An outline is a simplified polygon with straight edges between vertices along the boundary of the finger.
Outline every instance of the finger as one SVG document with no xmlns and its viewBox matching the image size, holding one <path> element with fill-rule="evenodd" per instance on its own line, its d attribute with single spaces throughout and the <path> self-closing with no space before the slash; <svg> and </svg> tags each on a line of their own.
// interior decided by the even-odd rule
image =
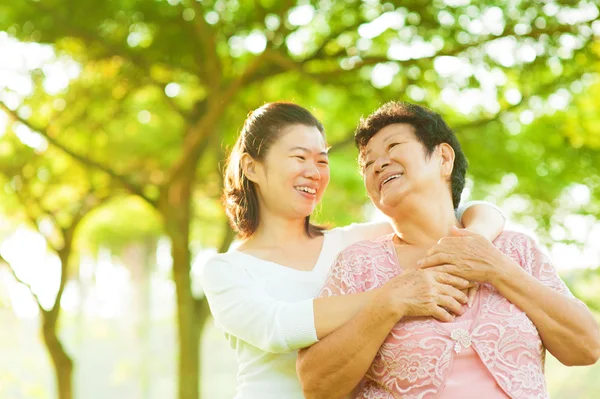
<svg viewBox="0 0 600 399">
<path fill-rule="evenodd" d="M 454 248 L 456 242 L 456 238 L 446 238 L 448 237 L 441 239 L 445 241 L 440 240 L 437 244 L 432 247 L 427 251 L 426 255 L 429 256 L 433 255 L 437 253 L 446 253 L 451 252 Z"/>
<path fill-rule="evenodd" d="M 455 276 L 446 272 L 442 272 L 440 268 L 436 268 L 433 272 L 433 276 L 438 283 L 450 285 L 459 289 L 463 289 L 468 288 L 472 285 L 469 281 L 463 278 Z M 447 266 L 445 269 L 449 269 Z"/>
<path fill-rule="evenodd" d="M 453 297 L 446 295 L 442 294 L 438 296 L 437 305 L 445 308 L 452 313 L 456 315 L 461 315 L 464 313 L 462 305 Z"/>
<path fill-rule="evenodd" d="M 417 262 L 417 267 L 422 268 L 426 268 L 446 264 L 453 263 L 451 257 L 448 253 L 442 252 L 444 253 L 436 253 L 430 256 L 425 257 Z"/>
<path fill-rule="evenodd" d="M 434 306 L 431 312 L 431 316 L 440 321 L 445 322 L 450 322 L 454 320 L 455 316 L 450 313 L 445 309 L 439 306 Z"/>
<path fill-rule="evenodd" d="M 479 286 L 479 284 L 475 284 L 475 285 L 469 288 L 467 294 L 468 300 L 467 304 L 469 308 L 471 308 L 474 302 Z"/>
<path fill-rule="evenodd" d="M 458 289 L 450 285 L 440 284 L 438 289 L 442 294 L 453 298 L 457 301 L 462 304 L 467 304 L 469 299 L 467 294 L 464 293 Z"/>
<path fill-rule="evenodd" d="M 478 234 L 466 228 L 459 228 L 455 226 L 452 226 L 451 231 L 451 236 L 456 237 L 476 236 Z"/>
</svg>

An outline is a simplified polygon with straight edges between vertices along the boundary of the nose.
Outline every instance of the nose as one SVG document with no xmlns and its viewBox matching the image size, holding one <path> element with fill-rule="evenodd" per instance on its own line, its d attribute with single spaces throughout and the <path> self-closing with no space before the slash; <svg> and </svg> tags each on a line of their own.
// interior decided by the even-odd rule
<svg viewBox="0 0 600 399">
<path fill-rule="evenodd" d="M 311 162 L 306 165 L 304 176 L 308 178 L 314 180 L 319 180 L 321 176 L 318 168 L 316 164 L 312 162 Z"/>
<path fill-rule="evenodd" d="M 388 157 L 382 156 L 377 159 L 374 164 L 374 171 L 376 175 L 380 174 L 382 172 L 390 165 L 390 161 Z"/>
</svg>

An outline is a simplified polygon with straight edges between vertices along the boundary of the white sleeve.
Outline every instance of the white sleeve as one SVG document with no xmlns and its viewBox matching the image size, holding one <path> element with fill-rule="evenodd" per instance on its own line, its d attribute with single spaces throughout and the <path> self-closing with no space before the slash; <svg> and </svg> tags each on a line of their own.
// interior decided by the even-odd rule
<svg viewBox="0 0 600 399">
<path fill-rule="evenodd" d="M 347 226 L 334 229 L 333 231 L 339 233 L 342 238 L 343 245 L 342 249 L 360 241 L 369 240 L 373 240 L 380 237 L 394 232 L 391 222 L 385 221 L 383 222 L 357 223 L 353 223 Z"/>
<path fill-rule="evenodd" d="M 267 352 L 278 353 L 284 353 L 309 346 L 318 341 L 314 321 L 313 298 L 296 302 L 287 302 L 278 300 L 270 296 L 250 274 L 240 265 L 233 264 L 217 256 L 208 261 L 201 271 L 201 283 L 215 321 L 225 332 Z"/>
<path fill-rule="evenodd" d="M 496 205 L 490 202 L 486 201 L 469 201 L 458 207 L 455 211 L 456 216 L 457 220 L 461 222 L 462 224 L 462 217 L 465 211 L 470 207 L 476 205 L 487 205 L 495 209 L 506 219 L 506 217 L 501 209 Z"/>
</svg>

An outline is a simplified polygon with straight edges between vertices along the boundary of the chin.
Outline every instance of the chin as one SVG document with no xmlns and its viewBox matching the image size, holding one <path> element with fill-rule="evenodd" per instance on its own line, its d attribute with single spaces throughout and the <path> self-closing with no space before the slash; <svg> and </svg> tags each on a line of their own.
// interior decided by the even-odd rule
<svg viewBox="0 0 600 399">
<path fill-rule="evenodd" d="M 387 208 L 394 207 L 398 206 L 401 203 L 404 196 L 399 193 L 390 193 L 386 195 L 381 197 L 380 198 L 379 202 L 383 208 Z"/>
<path fill-rule="evenodd" d="M 305 207 L 299 208 L 301 207 L 294 209 L 293 212 L 297 218 L 304 218 L 310 216 L 314 211 L 316 207 L 309 207 L 303 208 Z"/>
</svg>

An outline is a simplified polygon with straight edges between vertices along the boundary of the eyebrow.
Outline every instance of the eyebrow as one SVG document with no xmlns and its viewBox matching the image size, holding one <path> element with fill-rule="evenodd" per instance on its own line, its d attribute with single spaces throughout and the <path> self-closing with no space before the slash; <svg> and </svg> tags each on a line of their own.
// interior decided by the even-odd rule
<svg viewBox="0 0 600 399">
<path fill-rule="evenodd" d="M 290 151 L 296 150 L 300 150 L 308 153 L 313 152 L 307 148 L 299 146 L 298 146 L 290 148 Z M 320 155 L 324 155 L 327 156 L 329 151 L 330 147 L 325 151 L 320 152 Z"/>
<path fill-rule="evenodd" d="M 385 144 L 391 140 L 395 137 L 395 134 L 390 134 L 387 138 L 383 140 L 383 144 Z M 370 149 L 365 152 L 363 157 L 365 158 L 373 151 Z"/>
</svg>

